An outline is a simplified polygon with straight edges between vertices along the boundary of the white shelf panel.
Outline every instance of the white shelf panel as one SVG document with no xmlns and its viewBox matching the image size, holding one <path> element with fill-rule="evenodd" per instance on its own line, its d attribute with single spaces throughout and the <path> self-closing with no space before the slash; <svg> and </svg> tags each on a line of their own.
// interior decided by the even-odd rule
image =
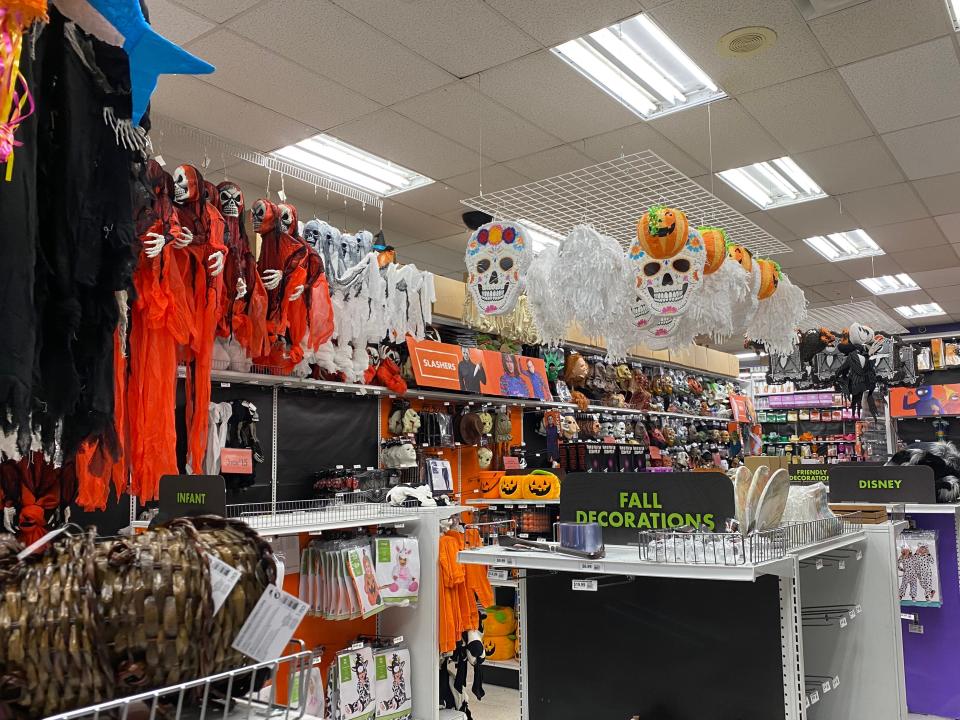
<svg viewBox="0 0 960 720">
<path fill-rule="evenodd" d="M 433 508 L 421 508 L 394 515 L 378 515 L 373 513 L 379 508 L 375 505 L 370 508 L 372 514 L 345 520 L 328 520 L 330 513 L 325 511 L 299 512 L 296 524 L 285 524 L 282 519 L 284 515 L 249 515 L 236 518 L 245 522 L 262 536 L 280 536 L 379 525 L 394 525 L 415 522 L 430 518 L 439 520 L 469 509 L 462 506 L 444 506 Z"/>
<path fill-rule="evenodd" d="M 492 579 L 488 578 L 490 585 L 494 587 L 498 587 L 519 588 L 519 579 L 507 579 L 503 580 L 497 579 Z"/>
<path fill-rule="evenodd" d="M 530 551 L 511 551 L 499 546 L 492 546 L 459 552 L 460 563 L 492 566 L 602 575 L 638 576 L 737 581 L 755 581 L 757 577 L 764 575 L 775 575 L 788 576 L 793 574 L 794 558 L 788 557 L 754 565 L 727 566 L 656 563 L 640 560 L 637 546 L 606 546 L 606 557 L 598 560 L 587 560 L 554 553 Z"/>
<path fill-rule="evenodd" d="M 516 506 L 521 508 L 538 507 L 553 505 L 559 505 L 560 499 L 540 500 L 525 500 L 485 499 L 481 498 L 479 499 L 469 499 L 464 502 L 469 505 L 489 505 L 507 507 L 512 507 Z"/>
<path fill-rule="evenodd" d="M 867 537 L 863 529 L 855 532 L 849 533 L 808 544 L 790 551 L 790 554 L 794 556 L 799 560 L 803 560 L 835 550 L 847 547 L 856 543 L 861 542 Z"/>
<path fill-rule="evenodd" d="M 484 665 L 488 667 L 500 668 L 519 672 L 521 667 L 518 659 L 514 658 L 514 659 L 498 661 L 494 660 L 484 660 Z"/>
<path fill-rule="evenodd" d="M 960 508 L 960 503 L 904 503 L 900 504 L 890 503 L 884 503 L 856 502 L 845 501 L 831 504 L 840 506 L 847 505 L 884 505 L 889 513 L 893 508 L 898 508 L 902 505 L 906 514 L 942 514 L 955 515 Z"/>
</svg>

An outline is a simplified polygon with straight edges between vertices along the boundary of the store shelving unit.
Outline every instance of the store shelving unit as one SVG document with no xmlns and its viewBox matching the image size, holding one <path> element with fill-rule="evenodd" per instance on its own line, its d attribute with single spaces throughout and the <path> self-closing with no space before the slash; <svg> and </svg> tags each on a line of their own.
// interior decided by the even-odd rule
<svg viewBox="0 0 960 720">
<path fill-rule="evenodd" d="M 795 548 L 781 558 L 753 565 L 715 566 L 642 562 L 637 546 L 608 546 L 605 558 L 593 561 L 552 554 L 488 547 L 461 553 L 461 561 L 522 570 L 526 576 L 518 581 L 524 639 L 519 663 L 522 720 L 562 720 L 582 716 L 586 700 L 577 697 L 583 687 L 606 681 L 620 688 L 609 713 L 627 708 L 621 694 L 637 701 L 634 713 L 663 701 L 664 713 L 677 702 L 677 688 L 698 688 L 692 704 L 722 713 L 725 703 L 741 703 L 747 692 L 752 703 L 737 706 L 745 719 L 782 717 L 786 720 L 869 718 L 873 720 L 906 720 L 906 707 L 902 692 L 902 645 L 895 627 L 899 611 L 896 595 L 894 557 L 897 536 L 905 522 L 869 526 Z M 605 658 L 590 670 L 582 663 L 575 663 L 578 680 L 566 692 L 565 676 L 549 678 L 565 672 L 566 660 L 558 648 L 565 643 L 583 657 Z M 693 647 L 724 647 L 735 659 L 729 672 L 715 662 L 689 655 Z M 832 613 L 830 627 L 806 627 L 808 617 L 826 604 L 843 609 Z M 781 673 L 771 671 L 769 653 L 779 653 Z M 594 580 L 592 587 L 572 588 L 571 580 Z M 559 618 L 567 618 L 561 641 L 555 640 Z M 830 691 L 813 696 L 824 680 L 829 675 Z M 637 653 L 638 647 L 657 648 L 657 652 Z M 685 658 L 671 664 L 673 651 Z M 671 628 L 684 627 L 682 640 Z M 701 625 L 709 643 L 700 640 Z"/>
<path fill-rule="evenodd" d="M 560 499 L 531 501 L 527 500 L 481 499 L 469 499 L 464 502 L 469 505 L 484 505 L 508 507 L 510 508 L 515 507 L 522 509 L 529 507 L 545 507 L 551 505 L 559 505 Z"/>
</svg>

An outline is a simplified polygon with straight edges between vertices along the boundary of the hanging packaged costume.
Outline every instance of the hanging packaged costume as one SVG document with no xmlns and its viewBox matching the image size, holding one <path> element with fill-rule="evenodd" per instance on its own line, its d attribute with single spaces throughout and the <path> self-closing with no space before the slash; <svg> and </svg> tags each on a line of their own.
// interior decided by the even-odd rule
<svg viewBox="0 0 960 720">
<path fill-rule="evenodd" d="M 898 544 L 897 568 L 899 583 L 899 597 L 902 606 L 941 607 L 942 603 L 937 548 L 937 532 L 929 530 L 902 531 Z"/>
<path fill-rule="evenodd" d="M 411 677 L 411 665 L 410 652 L 407 647 L 395 647 L 375 648 L 374 656 L 376 699 L 376 719 L 381 720 L 409 720 L 412 716 Z"/>
<path fill-rule="evenodd" d="M 258 411 L 254 404 L 245 400 L 234 400 L 231 404 L 231 409 L 227 426 L 227 432 L 224 448 L 249 451 L 251 460 L 251 473 L 238 473 L 222 472 L 227 489 L 233 491 L 245 489 L 255 484 L 257 467 L 265 462 L 265 457 L 257 433 Z"/>
<path fill-rule="evenodd" d="M 405 606 L 416 605 L 419 595 L 419 588 L 421 580 L 418 542 L 416 538 L 408 537 L 378 537 L 373 540 L 377 580 L 384 603 L 388 605 Z"/>
<path fill-rule="evenodd" d="M 221 313 L 220 302 L 223 295 L 223 272 L 227 250 L 224 243 L 225 223 L 218 210 L 205 199 L 207 190 L 199 170 L 189 165 L 180 165 L 174 172 L 174 202 L 182 234 L 192 239 L 184 249 L 185 257 L 180 267 L 184 288 L 189 299 L 192 318 L 192 332 L 189 344 L 181 348 L 181 357 L 186 366 L 186 411 L 188 446 L 187 461 L 188 469 L 198 473 L 202 468 L 208 436 L 208 409 L 214 341 Z"/>
</svg>

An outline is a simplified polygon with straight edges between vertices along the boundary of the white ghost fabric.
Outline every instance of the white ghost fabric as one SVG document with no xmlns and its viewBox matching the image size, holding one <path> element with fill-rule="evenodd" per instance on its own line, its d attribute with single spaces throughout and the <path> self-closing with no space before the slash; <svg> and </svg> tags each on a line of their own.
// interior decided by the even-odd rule
<svg viewBox="0 0 960 720">
<path fill-rule="evenodd" d="M 798 342 L 797 330 L 807 314 L 807 300 L 802 290 L 794 285 L 785 274 L 781 274 L 777 289 L 769 298 L 759 301 L 759 307 L 746 329 L 747 338 L 764 345 L 771 354 L 790 354 Z"/>
</svg>

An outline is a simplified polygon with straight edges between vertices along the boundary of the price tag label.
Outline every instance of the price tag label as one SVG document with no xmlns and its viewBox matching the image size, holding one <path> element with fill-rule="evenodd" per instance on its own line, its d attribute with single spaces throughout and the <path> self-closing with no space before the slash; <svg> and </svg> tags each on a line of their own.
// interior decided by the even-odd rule
<svg viewBox="0 0 960 720">
<path fill-rule="evenodd" d="M 515 566 L 516 562 L 516 558 L 502 557 L 497 557 L 494 561 L 494 565 L 501 566 L 510 567 Z"/>
<path fill-rule="evenodd" d="M 821 687 L 824 694 L 828 693 L 832 689 L 831 685 L 831 681 L 827 680 L 822 683 Z"/>
<path fill-rule="evenodd" d="M 851 620 L 856 618 L 856 612 L 854 609 L 850 609 L 852 610 L 848 611 L 848 616 L 849 616 Z"/>
<path fill-rule="evenodd" d="M 394 644 L 398 644 L 403 642 L 404 641 L 404 637 L 403 635 L 399 635 L 395 637 L 394 636 L 393 642 Z"/>
<path fill-rule="evenodd" d="M 522 539 L 528 539 L 529 537 L 529 533 L 518 533 L 517 536 L 518 537 Z"/>
<path fill-rule="evenodd" d="M 840 570 L 845 570 L 846 566 L 845 560 L 839 560 L 837 566 L 839 571 Z"/>
<path fill-rule="evenodd" d="M 921 624 L 913 623 L 908 624 L 908 631 L 912 633 L 919 634 L 924 634 L 924 628 Z"/>
<path fill-rule="evenodd" d="M 811 705 L 816 704 L 820 699 L 820 695 L 818 691 L 814 690 L 810 695 L 810 701 Z"/>
<path fill-rule="evenodd" d="M 858 615 L 862 613 L 862 606 L 859 604 L 858 603 L 855 607 L 855 611 Z"/>
<path fill-rule="evenodd" d="M 856 558 L 858 561 L 863 559 L 863 551 L 861 550 L 857 550 L 856 554 Z"/>
<path fill-rule="evenodd" d="M 596 562 L 580 562 L 580 570 L 590 572 L 603 572 L 603 567 L 602 563 Z"/>
<path fill-rule="evenodd" d="M 308 607 L 306 603 L 270 584 L 259 599 L 232 644 L 233 648 L 258 662 L 267 662 L 280 656 L 300 622 L 306 614 Z"/>
<path fill-rule="evenodd" d="M 808 695 L 804 695 L 804 705 L 805 709 L 809 708 L 810 706 L 810 699 Z"/>
<path fill-rule="evenodd" d="M 527 509 L 529 505 L 525 504 L 519 504 L 517 505 L 518 509 Z"/>
<path fill-rule="evenodd" d="M 833 689 L 837 689 L 840 685 L 840 681 L 839 676 L 834 676 L 833 680 L 832 681 L 832 687 Z"/>
<path fill-rule="evenodd" d="M 487 574 L 489 580 L 507 580 L 509 577 L 509 571 L 505 569 L 490 568 Z"/>
<path fill-rule="evenodd" d="M 817 571 L 821 570 L 824 566 L 823 560 L 818 558 L 815 562 L 815 567 Z"/>
<path fill-rule="evenodd" d="M 572 581 L 572 590 L 577 591 L 597 591 L 597 581 L 585 579 L 582 580 L 576 579 Z"/>
<path fill-rule="evenodd" d="M 211 554 L 206 554 L 210 568 L 212 599 L 214 607 L 215 616 L 240 578 L 241 572 Z"/>
<path fill-rule="evenodd" d="M 848 623 L 847 619 L 845 616 L 841 616 L 839 620 L 839 624 L 840 628 L 846 628 Z"/>
<path fill-rule="evenodd" d="M 363 643 L 361 642 L 357 642 L 349 646 L 348 650 L 352 651 L 361 649 L 363 647 Z"/>
<path fill-rule="evenodd" d="M 49 532 L 28 546 L 18 553 L 17 558 L 19 560 L 23 560 L 37 550 L 67 530 L 68 526 L 64 525 L 54 530 Z"/>
<path fill-rule="evenodd" d="M 227 388 L 231 387 L 231 383 L 227 382 L 223 382 L 219 384 L 221 388 Z"/>
</svg>

